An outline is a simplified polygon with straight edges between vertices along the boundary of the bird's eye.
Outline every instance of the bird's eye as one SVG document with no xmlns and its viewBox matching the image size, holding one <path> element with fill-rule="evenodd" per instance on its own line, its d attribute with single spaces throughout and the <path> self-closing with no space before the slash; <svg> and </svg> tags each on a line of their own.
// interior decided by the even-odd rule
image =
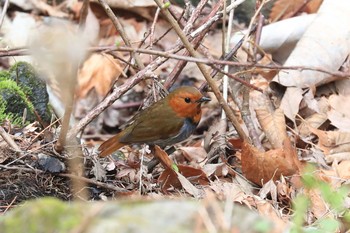
<svg viewBox="0 0 350 233">
<path fill-rule="evenodd" d="M 187 97 L 184 99 L 186 103 L 190 103 L 191 101 L 191 99 Z"/>
</svg>

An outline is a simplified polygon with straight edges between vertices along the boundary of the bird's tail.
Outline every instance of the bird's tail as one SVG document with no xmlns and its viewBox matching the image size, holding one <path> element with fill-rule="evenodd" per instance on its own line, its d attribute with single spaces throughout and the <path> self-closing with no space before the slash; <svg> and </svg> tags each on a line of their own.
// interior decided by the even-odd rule
<svg viewBox="0 0 350 233">
<path fill-rule="evenodd" d="M 100 151 L 99 157 L 105 157 L 110 154 L 119 149 L 125 145 L 127 145 L 126 144 L 119 142 L 119 138 L 122 136 L 121 133 L 118 134 L 110 138 L 101 144 L 98 150 Z"/>
</svg>

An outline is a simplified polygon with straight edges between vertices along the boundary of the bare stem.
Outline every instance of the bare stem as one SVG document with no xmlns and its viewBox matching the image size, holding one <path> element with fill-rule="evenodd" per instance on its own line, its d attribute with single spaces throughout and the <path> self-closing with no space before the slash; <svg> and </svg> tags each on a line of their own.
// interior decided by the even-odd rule
<svg viewBox="0 0 350 233">
<path fill-rule="evenodd" d="M 124 42 L 128 47 L 132 47 L 130 40 L 123 27 L 118 17 L 114 14 L 112 10 L 108 5 L 105 0 L 99 0 L 99 2 L 104 9 L 106 13 L 109 17 L 116 28 L 117 30 L 120 34 Z M 132 52 L 132 56 L 135 60 L 136 63 L 139 68 L 144 68 L 144 65 L 141 60 L 139 56 L 136 52 Z"/>
</svg>

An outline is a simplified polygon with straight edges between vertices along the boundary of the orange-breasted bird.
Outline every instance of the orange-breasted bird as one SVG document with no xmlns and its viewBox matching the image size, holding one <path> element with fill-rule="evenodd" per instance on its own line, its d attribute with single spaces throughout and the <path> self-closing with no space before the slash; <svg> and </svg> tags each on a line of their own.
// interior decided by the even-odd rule
<svg viewBox="0 0 350 233">
<path fill-rule="evenodd" d="M 151 106 L 140 112 L 131 119 L 130 122 L 126 128 L 116 135 L 101 144 L 99 148 L 100 153 L 99 156 L 104 157 L 119 149 L 125 145 L 132 144 L 140 144 L 145 143 L 151 145 L 156 145 L 163 147 L 177 143 L 186 139 L 193 133 L 201 118 L 201 104 L 204 102 L 210 101 L 210 98 L 204 97 L 199 90 L 194 87 L 187 86 L 183 86 L 176 89 L 167 96 L 159 101 L 155 102 Z"/>
</svg>

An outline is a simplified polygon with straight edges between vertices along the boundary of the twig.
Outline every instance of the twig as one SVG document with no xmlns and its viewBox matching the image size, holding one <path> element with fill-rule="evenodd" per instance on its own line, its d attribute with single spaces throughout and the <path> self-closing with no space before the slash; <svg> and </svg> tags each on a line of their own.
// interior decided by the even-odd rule
<svg viewBox="0 0 350 233">
<path fill-rule="evenodd" d="M 211 25 L 220 19 L 223 15 L 224 11 L 220 11 L 222 12 L 218 12 L 215 16 L 212 17 L 201 26 L 195 30 L 195 31 L 191 33 L 191 37 L 195 37 L 204 29 L 202 28 L 206 28 L 211 27 L 207 25 Z M 226 9 L 226 12 L 229 12 L 245 1 L 246 0 L 238 0 L 228 6 Z"/>
<path fill-rule="evenodd" d="M 6 215 L 4 214 L 8 211 L 9 207 L 10 209 L 11 207 L 16 200 L 17 198 L 17 196 L 15 196 L 12 200 L 11 202 L 2 213 L 2 215 Z"/>
<path fill-rule="evenodd" d="M 91 179 L 90 179 L 83 177 L 70 174 L 64 173 L 60 173 L 62 174 L 56 174 L 57 176 L 66 177 L 72 179 L 77 179 L 77 180 L 92 184 L 99 186 L 103 188 L 109 189 L 120 193 L 124 192 L 128 192 L 128 190 L 112 185 L 111 185 L 101 182 Z"/>
<path fill-rule="evenodd" d="M 10 2 L 9 0 L 5 0 L 5 2 L 1 13 L 0 20 L 0 30 L 2 26 L 2 24 L 3 24 L 6 13 L 9 6 L 9 2 Z"/>
<path fill-rule="evenodd" d="M 176 47 L 170 51 L 163 52 L 163 51 L 133 48 L 120 46 L 121 47 L 107 46 L 102 46 L 100 47 L 91 47 L 88 51 L 99 52 L 104 52 L 105 50 L 112 51 L 132 51 L 140 53 L 157 55 L 165 58 L 179 60 L 184 60 L 189 62 L 204 63 L 202 64 L 213 65 L 213 64 L 220 65 L 224 65 L 244 67 L 250 67 L 267 69 L 272 70 L 306 70 L 319 72 L 331 75 L 336 77 L 343 78 L 350 78 L 350 72 L 334 71 L 330 71 L 320 67 L 300 66 L 289 66 L 269 65 L 265 65 L 257 64 L 250 62 L 243 62 L 227 61 L 215 59 L 199 58 L 184 56 L 171 53 L 173 53 L 181 49 L 181 47 Z M 0 57 L 29 55 L 28 50 L 20 48 L 22 49 L 6 50 L 0 50 Z M 164 59 L 163 62 L 167 60 L 168 59 Z"/>
<path fill-rule="evenodd" d="M 207 69 L 204 64 L 200 63 L 197 63 L 197 65 L 203 75 L 212 89 L 216 97 L 226 113 L 227 116 L 232 123 L 241 139 L 245 141 L 249 141 L 248 137 L 247 136 L 240 125 L 238 120 L 228 105 L 222 97 L 220 91 L 212 77 L 210 75 Z M 178 35 L 186 48 L 193 57 L 198 58 L 200 57 L 199 53 L 196 51 L 186 37 L 186 36 L 181 29 L 174 18 L 172 16 L 167 9 L 163 7 L 162 3 L 158 0 L 154 0 L 161 9 L 163 14 L 168 21 L 173 27 L 175 31 Z"/>
<path fill-rule="evenodd" d="M 227 34 L 225 29 L 223 27 L 223 55 L 225 56 L 229 51 L 231 34 L 232 32 L 232 27 L 234 12 L 235 11 L 231 10 L 229 16 L 229 20 Z M 227 103 L 228 95 L 228 76 L 225 74 L 223 78 L 223 98 Z M 221 119 L 226 119 L 226 116 L 225 111 L 222 111 Z M 229 70 L 229 66 L 227 64 L 224 68 L 224 70 L 227 74 Z M 224 17 L 226 14 L 226 4 L 225 6 Z M 224 19 L 223 25 L 227 24 L 226 23 Z M 225 37 L 225 32 L 227 35 Z"/>
<path fill-rule="evenodd" d="M 261 88 L 257 87 L 241 78 L 234 75 L 223 70 L 218 68 L 218 67 L 214 65 L 210 66 L 215 70 L 216 70 L 221 73 L 232 79 L 234 79 L 234 80 L 239 82 L 247 87 L 248 87 L 254 90 L 261 92 L 263 92 L 263 90 Z"/>
<path fill-rule="evenodd" d="M 80 12 L 79 27 L 82 31 L 85 27 L 86 21 L 90 5 L 89 7 L 89 1 L 87 0 L 83 0 L 83 4 L 81 9 Z"/>
<path fill-rule="evenodd" d="M 153 47 L 153 41 L 155 26 L 159 16 L 159 12 L 160 12 L 159 8 L 157 8 L 154 19 L 152 24 L 149 39 L 150 37 L 150 42 L 149 46 L 151 50 Z M 153 56 L 151 56 L 151 61 L 153 61 Z"/>
<path fill-rule="evenodd" d="M 8 145 L 12 148 L 17 152 L 20 153 L 22 152 L 20 148 L 18 146 L 14 141 L 4 129 L 1 125 L 0 127 L 0 134 L 4 140 L 8 143 Z"/>
<path fill-rule="evenodd" d="M 106 13 L 109 17 L 116 28 L 117 30 L 120 34 L 124 42 L 127 46 L 132 47 L 130 40 L 117 16 L 114 14 L 112 10 L 105 1 L 106 0 L 98 0 L 101 5 L 104 9 Z M 136 52 L 132 52 L 132 57 L 134 58 L 137 65 L 140 69 L 144 69 L 144 65 L 138 54 Z"/>
<path fill-rule="evenodd" d="M 241 86 L 242 94 L 242 101 L 241 105 L 237 104 L 239 108 L 241 113 L 242 119 L 248 129 L 248 133 L 254 146 L 256 146 L 260 151 L 264 151 L 264 147 L 262 145 L 258 134 L 252 119 L 249 104 L 250 106 L 250 90 L 245 86 Z M 261 35 L 261 31 L 263 23 L 263 17 L 261 11 L 264 1 L 262 2 L 259 0 L 256 3 L 256 8 L 257 10 L 255 14 L 256 17 L 253 17 L 250 23 L 249 30 L 254 27 L 254 22 L 259 15 L 259 18 L 256 32 L 253 36 L 256 42 L 256 46 L 252 49 L 253 53 L 251 60 L 253 63 L 257 63 L 257 49 L 260 39 Z M 250 83 L 253 74 L 244 75 L 246 83 Z M 234 98 L 236 104 L 238 100 Z M 244 38 L 247 39 L 248 37 Z"/>
<path fill-rule="evenodd" d="M 171 86 L 172 86 L 178 76 L 186 65 L 188 63 L 184 60 L 180 60 L 169 75 L 164 85 L 167 89 Z M 199 35 L 192 41 L 192 45 L 193 44 L 195 49 L 197 49 L 204 37 L 207 33 L 212 25 L 208 25 L 208 27 L 203 29 Z M 205 21 L 210 19 L 213 15 L 215 15 L 221 6 L 223 1 L 224 0 L 221 0 L 213 7 L 212 11 L 207 17 Z M 202 9 L 207 1 L 203 0 L 202 0 L 197 7 L 192 15 L 198 17 Z M 191 17 L 188 23 L 185 27 L 187 33 L 192 27 L 187 26 L 188 25 L 193 25 L 194 19 L 196 18 L 192 17 Z M 188 56 L 189 52 L 186 50 L 183 54 L 183 56 Z"/>
</svg>

